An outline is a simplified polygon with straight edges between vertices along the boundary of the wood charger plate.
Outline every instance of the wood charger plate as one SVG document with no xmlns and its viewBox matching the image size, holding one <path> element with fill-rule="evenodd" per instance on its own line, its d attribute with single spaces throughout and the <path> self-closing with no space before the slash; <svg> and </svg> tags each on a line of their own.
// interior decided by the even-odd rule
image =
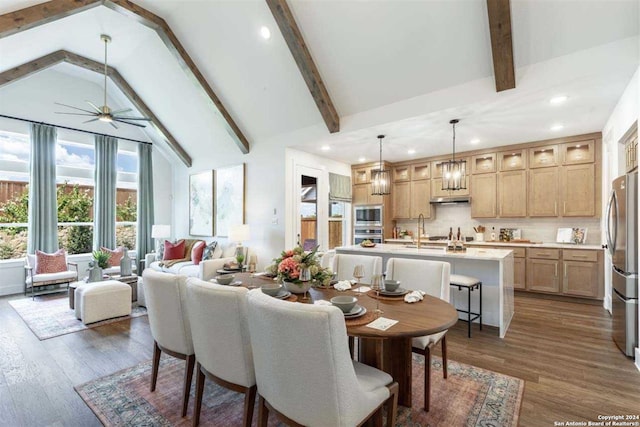
<svg viewBox="0 0 640 427">
<path fill-rule="evenodd" d="M 291 295 L 283 300 L 283 301 L 294 302 L 298 301 L 298 298 L 296 294 L 291 293 Z"/>
<path fill-rule="evenodd" d="M 375 290 L 369 290 L 371 291 L 367 291 L 366 295 L 372 298 L 377 299 L 383 300 L 394 301 L 403 300 L 404 296 L 411 292 L 409 292 L 405 294 L 396 296 L 388 296 L 380 294 L 379 296 L 377 295 Z"/>
<path fill-rule="evenodd" d="M 363 316 L 352 319 L 346 319 L 345 317 L 345 322 L 347 326 L 361 326 L 369 323 L 376 319 L 376 314 L 372 311 L 368 311 L 368 312 L 363 315 Z"/>
</svg>

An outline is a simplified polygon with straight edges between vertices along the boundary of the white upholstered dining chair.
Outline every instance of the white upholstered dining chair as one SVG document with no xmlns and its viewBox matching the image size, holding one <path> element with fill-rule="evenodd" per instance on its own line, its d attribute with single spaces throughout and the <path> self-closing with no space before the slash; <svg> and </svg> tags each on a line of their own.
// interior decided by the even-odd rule
<svg viewBox="0 0 640 427">
<path fill-rule="evenodd" d="M 247 288 L 218 285 L 195 278 L 188 278 L 187 283 L 187 302 L 197 366 L 196 392 L 193 425 L 198 426 L 206 377 L 229 390 L 245 393 L 243 427 L 251 427 L 256 391 L 256 384 L 247 316 Z"/>
<path fill-rule="evenodd" d="M 414 259 L 390 258 L 387 263 L 386 270 L 386 279 L 401 281 L 402 285 L 413 290 L 421 290 L 428 294 L 449 302 L 450 298 L 450 264 L 446 262 Z M 431 348 L 441 341 L 443 368 L 443 378 L 447 378 L 446 330 L 432 335 L 412 338 L 412 351 L 425 356 L 424 401 L 424 409 L 429 412 L 430 403 Z"/>
<path fill-rule="evenodd" d="M 161 352 L 186 361 L 183 392 L 182 417 L 186 415 L 195 361 L 195 357 L 189 318 L 187 313 L 186 302 L 186 276 L 157 272 L 147 268 L 143 273 L 143 281 L 145 285 L 145 296 L 151 332 L 154 340 L 154 347 L 151 384 L 151 392 L 155 391 L 157 381 L 159 364 Z"/>
<path fill-rule="evenodd" d="M 365 255 L 337 254 L 332 259 L 331 269 L 336 275 L 336 280 L 350 280 L 354 278 L 353 275 L 355 265 L 363 265 L 364 269 L 364 277 L 362 278 L 362 282 L 367 284 L 371 283 L 372 276 L 382 274 L 382 257 Z"/>
<path fill-rule="evenodd" d="M 248 293 L 249 325 L 259 399 L 259 426 L 266 426 L 269 412 L 273 412 L 288 425 L 313 427 L 338 426 L 342 427 L 359 425 L 377 413 L 387 403 L 387 427 L 395 426 L 398 384 L 386 373 L 351 360 L 347 343 L 346 326 L 342 312 L 337 307 L 295 303 L 275 299 L 256 289 Z"/>
</svg>

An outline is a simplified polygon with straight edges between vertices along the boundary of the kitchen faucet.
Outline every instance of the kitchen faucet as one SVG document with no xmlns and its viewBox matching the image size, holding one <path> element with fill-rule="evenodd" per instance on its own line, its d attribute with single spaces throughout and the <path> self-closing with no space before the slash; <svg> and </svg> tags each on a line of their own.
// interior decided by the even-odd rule
<svg viewBox="0 0 640 427">
<path fill-rule="evenodd" d="M 418 236 L 417 237 L 417 248 L 420 249 L 421 243 L 421 236 L 424 232 L 425 231 L 424 224 L 424 220 L 425 220 L 424 216 L 421 212 L 418 217 L 417 232 Z M 422 223 L 420 222 L 422 219 Z"/>
</svg>

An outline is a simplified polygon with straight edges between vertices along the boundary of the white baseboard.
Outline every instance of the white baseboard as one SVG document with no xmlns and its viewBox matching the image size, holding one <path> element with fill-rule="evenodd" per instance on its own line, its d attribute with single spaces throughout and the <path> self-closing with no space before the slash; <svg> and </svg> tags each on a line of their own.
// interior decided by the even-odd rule
<svg viewBox="0 0 640 427">
<path fill-rule="evenodd" d="M 638 370 L 640 370 L 640 347 L 636 347 L 635 350 L 635 365 Z"/>
<path fill-rule="evenodd" d="M 16 285 L 11 285 L 3 286 L 0 290 L 0 296 L 4 296 L 16 294 L 20 294 L 24 292 L 24 285 L 22 284 L 18 284 Z"/>
</svg>

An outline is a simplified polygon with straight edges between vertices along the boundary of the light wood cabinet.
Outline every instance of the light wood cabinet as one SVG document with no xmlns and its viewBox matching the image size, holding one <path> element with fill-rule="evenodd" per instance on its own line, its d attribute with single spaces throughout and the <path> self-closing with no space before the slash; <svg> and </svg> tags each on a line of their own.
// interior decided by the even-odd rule
<svg viewBox="0 0 640 427">
<path fill-rule="evenodd" d="M 561 144 L 561 150 L 562 164 L 565 165 L 593 163 L 595 159 L 595 140 L 589 140 L 585 141 L 580 141 L 573 143 Z"/>
<path fill-rule="evenodd" d="M 409 181 L 411 178 L 411 166 L 407 165 L 403 166 L 399 166 L 394 168 L 393 171 L 393 181 L 396 182 Z"/>
<path fill-rule="evenodd" d="M 357 168 L 353 169 L 353 181 L 354 185 L 363 184 L 368 184 L 370 181 L 370 171 L 368 167 L 360 167 L 362 168 Z"/>
<path fill-rule="evenodd" d="M 529 156 L 529 169 L 538 168 L 558 166 L 558 145 L 549 145 L 547 146 L 537 147 L 529 149 L 528 158 Z"/>
<path fill-rule="evenodd" d="M 445 197 L 466 196 L 470 194 L 469 175 L 466 175 L 465 179 L 466 185 L 466 189 L 462 189 L 454 191 L 442 190 L 442 178 L 435 178 L 431 179 L 431 193 L 432 197 Z"/>
<path fill-rule="evenodd" d="M 563 270 L 562 293 L 565 295 L 601 299 L 604 292 L 603 273 L 603 255 L 601 251 L 578 250 L 563 250 Z"/>
<path fill-rule="evenodd" d="M 514 258 L 514 288 L 524 290 L 526 287 L 526 258 Z"/>
<path fill-rule="evenodd" d="M 488 174 L 472 175 L 471 182 L 471 217 L 476 218 L 496 218 L 497 202 L 497 178 L 495 173 Z"/>
<path fill-rule="evenodd" d="M 486 153 L 488 154 L 477 155 L 472 157 L 471 164 L 472 174 L 482 174 L 496 172 L 496 153 Z"/>
<path fill-rule="evenodd" d="M 527 191 L 526 170 L 514 170 L 516 171 L 501 172 L 498 177 L 498 202 L 499 206 L 498 213 L 500 217 L 525 217 L 527 213 L 526 206 L 527 201 L 526 198 Z"/>
<path fill-rule="evenodd" d="M 414 164 L 412 167 L 412 180 L 421 180 L 430 179 L 431 162 L 423 162 L 425 163 Z"/>
<path fill-rule="evenodd" d="M 623 143 L 625 147 L 625 170 L 627 173 L 632 171 L 638 167 L 638 158 L 637 147 L 638 143 L 637 126 L 637 121 L 625 134 L 622 139 Z"/>
<path fill-rule="evenodd" d="M 562 167 L 562 173 L 561 185 L 562 193 L 562 216 L 595 216 L 595 195 L 596 189 L 595 164 L 581 164 Z"/>
<path fill-rule="evenodd" d="M 499 170 L 501 171 L 522 170 L 526 168 L 527 164 L 526 158 L 527 152 L 523 149 L 520 149 L 511 151 L 501 152 L 496 155 L 498 156 Z"/>
<path fill-rule="evenodd" d="M 411 218 L 418 218 L 421 213 L 423 214 L 425 218 L 431 218 L 432 214 L 430 200 L 431 196 L 430 187 L 430 182 L 427 180 L 411 181 Z"/>
<path fill-rule="evenodd" d="M 371 185 L 366 184 L 353 185 L 352 204 L 355 205 L 382 205 L 384 201 L 383 196 L 371 194 Z"/>
<path fill-rule="evenodd" d="M 410 207 L 411 203 L 411 182 L 398 182 L 393 184 L 392 192 L 393 206 L 393 215 L 394 219 L 407 219 L 411 217 Z"/>
<path fill-rule="evenodd" d="M 558 215 L 558 200 L 559 196 L 558 185 L 558 167 L 534 169 L 529 170 L 528 213 L 530 217 L 553 217 Z"/>
<path fill-rule="evenodd" d="M 556 260 L 540 259 L 533 259 L 529 258 L 527 262 L 526 270 L 527 274 L 526 279 L 526 289 L 533 291 L 553 293 L 558 293 L 560 290 L 558 273 L 560 261 Z"/>
</svg>

